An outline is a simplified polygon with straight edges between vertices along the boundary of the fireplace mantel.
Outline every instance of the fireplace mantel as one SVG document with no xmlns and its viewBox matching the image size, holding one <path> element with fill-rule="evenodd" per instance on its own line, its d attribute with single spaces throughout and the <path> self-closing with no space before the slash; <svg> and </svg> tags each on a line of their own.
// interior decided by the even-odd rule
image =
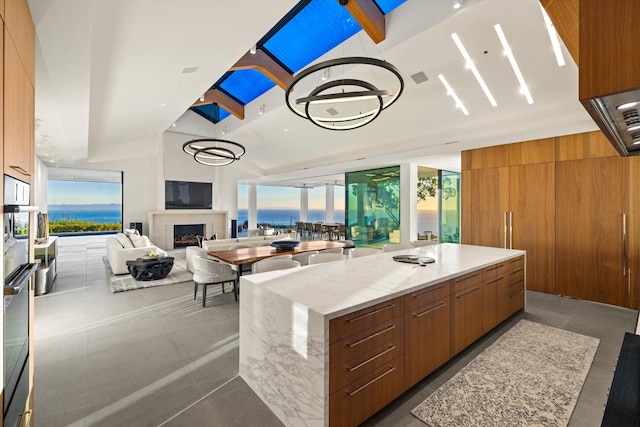
<svg viewBox="0 0 640 427">
<path fill-rule="evenodd" d="M 148 211 L 149 233 L 149 238 L 154 244 L 163 249 L 173 249 L 173 225 L 205 224 L 205 237 L 208 238 L 215 234 L 221 239 L 227 237 L 228 211 L 199 210 L 183 210 L 178 209 L 174 210 Z"/>
</svg>

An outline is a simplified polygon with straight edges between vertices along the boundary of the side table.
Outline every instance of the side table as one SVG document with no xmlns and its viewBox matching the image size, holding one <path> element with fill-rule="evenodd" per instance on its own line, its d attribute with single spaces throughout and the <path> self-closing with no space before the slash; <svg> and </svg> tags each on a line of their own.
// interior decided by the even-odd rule
<svg viewBox="0 0 640 427">
<path fill-rule="evenodd" d="M 158 257 L 156 258 L 139 258 L 133 261 L 126 261 L 127 268 L 134 279 L 141 281 L 148 281 L 162 279 L 166 277 L 173 267 L 174 257 Z"/>
</svg>

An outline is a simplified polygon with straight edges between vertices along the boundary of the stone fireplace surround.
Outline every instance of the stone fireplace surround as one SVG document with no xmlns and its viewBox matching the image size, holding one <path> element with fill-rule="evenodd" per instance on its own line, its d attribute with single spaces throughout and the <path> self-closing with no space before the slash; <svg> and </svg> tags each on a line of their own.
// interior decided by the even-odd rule
<svg viewBox="0 0 640 427">
<path fill-rule="evenodd" d="M 174 245 L 173 241 L 174 235 L 174 225 L 201 224 L 205 224 L 205 237 L 208 238 L 214 234 L 220 239 L 227 237 L 228 211 L 198 210 L 161 210 L 161 211 L 148 211 L 149 235 L 149 240 L 161 249 L 172 249 Z"/>
</svg>

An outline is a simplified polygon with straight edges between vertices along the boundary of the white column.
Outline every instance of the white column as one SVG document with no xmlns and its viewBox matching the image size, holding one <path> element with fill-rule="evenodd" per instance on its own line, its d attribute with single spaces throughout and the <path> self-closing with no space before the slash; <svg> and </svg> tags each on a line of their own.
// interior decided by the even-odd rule
<svg viewBox="0 0 640 427">
<path fill-rule="evenodd" d="M 334 223 L 334 209 L 335 211 L 334 204 L 334 188 L 335 188 L 333 184 L 327 184 L 325 192 L 326 204 L 325 211 L 326 211 L 325 215 L 327 223 Z"/>
<path fill-rule="evenodd" d="M 417 239 L 417 164 L 402 164 L 400 167 L 400 202 L 401 234 L 401 243 L 407 243 Z"/>
<path fill-rule="evenodd" d="M 300 191 L 300 221 L 304 222 L 308 222 L 308 188 L 301 188 Z"/>
<path fill-rule="evenodd" d="M 248 189 L 248 229 L 253 229 L 257 228 L 257 184 L 249 184 Z"/>
</svg>

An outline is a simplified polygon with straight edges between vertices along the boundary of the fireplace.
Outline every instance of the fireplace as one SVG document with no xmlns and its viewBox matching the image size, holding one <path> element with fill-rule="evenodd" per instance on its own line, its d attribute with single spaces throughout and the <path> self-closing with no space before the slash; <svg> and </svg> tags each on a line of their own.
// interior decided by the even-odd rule
<svg viewBox="0 0 640 427">
<path fill-rule="evenodd" d="M 174 225 L 174 248 L 180 248 L 190 246 L 198 246 L 198 241 L 197 236 L 204 235 L 205 229 L 205 224 L 192 224 L 190 225 Z"/>
</svg>

